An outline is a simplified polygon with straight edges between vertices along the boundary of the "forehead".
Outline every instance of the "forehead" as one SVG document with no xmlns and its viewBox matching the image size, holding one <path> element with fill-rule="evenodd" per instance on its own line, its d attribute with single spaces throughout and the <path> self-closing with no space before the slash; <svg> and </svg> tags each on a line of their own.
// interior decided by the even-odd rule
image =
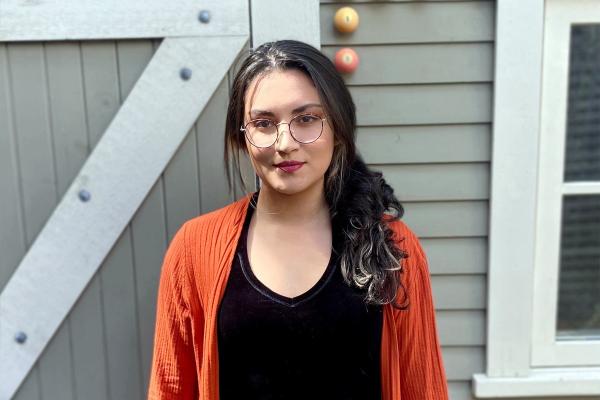
<svg viewBox="0 0 600 400">
<path fill-rule="evenodd" d="M 245 99 L 245 114 L 249 113 L 253 109 L 266 110 L 276 112 L 285 112 L 307 103 L 320 103 L 318 92 L 312 81 L 307 75 L 300 71 L 296 70 L 288 70 L 282 71 L 276 70 L 257 77 L 249 84 Z"/>
</svg>

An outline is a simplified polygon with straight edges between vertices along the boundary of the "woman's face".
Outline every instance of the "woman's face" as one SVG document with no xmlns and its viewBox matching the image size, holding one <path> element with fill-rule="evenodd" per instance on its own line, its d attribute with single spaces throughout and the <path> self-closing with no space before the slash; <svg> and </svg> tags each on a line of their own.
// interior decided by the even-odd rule
<svg viewBox="0 0 600 400">
<path fill-rule="evenodd" d="M 266 148 L 257 148 L 246 139 L 246 146 L 256 173 L 261 178 L 263 189 L 274 190 L 282 194 L 292 195 L 312 190 L 323 192 L 324 176 L 331 162 L 334 148 L 334 136 L 327 120 L 324 120 L 322 134 L 316 141 L 306 144 L 299 143 L 289 134 L 289 127 L 286 123 L 279 125 L 279 135 L 276 143 Z M 302 72 L 293 69 L 282 71 L 276 70 L 255 78 L 248 88 L 245 99 L 245 123 L 257 118 L 268 119 L 276 123 L 284 122 L 288 123 L 296 115 L 311 114 L 322 118 L 326 117 L 317 91 L 312 81 Z"/>
</svg>

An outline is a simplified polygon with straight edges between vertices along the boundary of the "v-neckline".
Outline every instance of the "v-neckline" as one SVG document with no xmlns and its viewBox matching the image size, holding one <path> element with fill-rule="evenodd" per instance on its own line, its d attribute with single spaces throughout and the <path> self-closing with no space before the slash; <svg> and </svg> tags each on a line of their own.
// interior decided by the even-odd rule
<svg viewBox="0 0 600 400">
<path fill-rule="evenodd" d="M 324 272 L 316 283 L 306 291 L 299 295 L 294 297 L 289 297 L 281 294 L 273 290 L 259 280 L 252 270 L 248 254 L 247 241 L 249 226 L 254 209 L 252 201 L 249 203 L 239 244 L 237 255 L 243 274 L 250 284 L 259 292 L 271 300 L 280 304 L 290 307 L 295 307 L 315 297 L 326 285 L 331 279 L 336 269 L 336 261 L 335 250 L 332 249 L 329 260 Z"/>
</svg>

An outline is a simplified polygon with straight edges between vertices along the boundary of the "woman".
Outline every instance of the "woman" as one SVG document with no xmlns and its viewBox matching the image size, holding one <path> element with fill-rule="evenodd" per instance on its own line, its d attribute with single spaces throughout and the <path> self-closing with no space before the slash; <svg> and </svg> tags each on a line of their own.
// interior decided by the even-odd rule
<svg viewBox="0 0 600 400">
<path fill-rule="evenodd" d="M 261 189 L 222 209 L 187 221 L 177 232 L 167 250 L 160 279 L 154 351 L 148 399 L 447 399 L 446 381 L 437 334 L 426 258 L 416 236 L 399 220 L 404 210 L 380 174 L 369 170 L 355 151 L 355 108 L 350 94 L 331 62 L 319 50 L 300 42 L 287 40 L 264 44 L 249 54 L 235 77 L 227 114 L 225 164 L 233 160 L 239 178 L 239 153 L 246 151 L 261 182 Z"/>
</svg>

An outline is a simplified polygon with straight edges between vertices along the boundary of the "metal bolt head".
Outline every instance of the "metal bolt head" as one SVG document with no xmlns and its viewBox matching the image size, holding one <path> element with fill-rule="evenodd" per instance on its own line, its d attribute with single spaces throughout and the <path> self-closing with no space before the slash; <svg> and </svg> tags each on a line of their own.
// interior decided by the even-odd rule
<svg viewBox="0 0 600 400">
<path fill-rule="evenodd" d="M 91 197 L 91 193 L 88 191 L 84 189 L 83 189 L 81 190 L 80 190 L 78 195 L 80 200 L 84 202 L 85 202 L 89 201 Z"/>
<path fill-rule="evenodd" d="M 185 80 L 189 80 L 190 79 L 192 75 L 192 70 L 189 68 L 185 67 L 180 70 L 180 75 L 181 79 Z"/>
<path fill-rule="evenodd" d="M 198 18 L 200 22 L 204 23 L 208 23 L 210 21 L 211 15 L 209 11 L 207 10 L 204 10 L 200 11 Z"/>
<path fill-rule="evenodd" d="M 27 337 L 27 336 L 24 332 L 20 331 L 15 334 L 15 341 L 20 344 L 22 344 L 26 341 Z"/>
</svg>

